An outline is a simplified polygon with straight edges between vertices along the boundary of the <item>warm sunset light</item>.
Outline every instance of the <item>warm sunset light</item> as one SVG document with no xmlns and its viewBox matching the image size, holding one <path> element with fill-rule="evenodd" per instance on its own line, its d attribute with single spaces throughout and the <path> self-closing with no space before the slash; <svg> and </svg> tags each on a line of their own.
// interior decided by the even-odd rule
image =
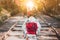
<svg viewBox="0 0 60 40">
<path fill-rule="evenodd" d="M 33 1 L 27 1 L 26 4 L 26 6 L 28 10 L 32 10 L 34 6 L 34 5 Z"/>
</svg>

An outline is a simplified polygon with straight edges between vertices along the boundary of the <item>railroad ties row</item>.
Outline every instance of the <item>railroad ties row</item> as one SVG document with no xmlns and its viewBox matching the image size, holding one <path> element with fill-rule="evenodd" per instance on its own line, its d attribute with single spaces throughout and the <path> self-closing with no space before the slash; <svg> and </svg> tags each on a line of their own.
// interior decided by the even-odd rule
<svg viewBox="0 0 60 40">
<path fill-rule="evenodd" d="M 24 27 L 22 25 L 24 24 L 24 20 L 22 21 L 19 20 L 12 28 L 8 31 L 3 39 L 4 40 L 26 40 L 23 35 L 24 35 L 22 27 Z M 40 33 L 37 35 L 37 39 L 40 40 L 58 40 L 57 36 L 56 38 L 56 33 L 54 31 L 50 26 L 45 23 L 40 22 L 41 26 L 42 26 L 41 29 Z"/>
<path fill-rule="evenodd" d="M 24 20 L 19 20 L 9 31 L 5 36 L 4 40 L 25 40 L 23 36 L 24 35 L 23 32 L 22 26 L 24 22 Z"/>
<path fill-rule="evenodd" d="M 39 17 L 40 23 L 42 27 L 41 26 L 41 31 L 39 35 L 38 36 L 38 40 L 59 40 L 57 37 L 56 33 L 55 32 L 52 28 L 50 24 L 51 23 L 46 22 L 46 21 L 43 17 Z"/>
<path fill-rule="evenodd" d="M 58 38 L 57 38 L 56 34 L 54 31 L 51 27 L 44 24 L 44 25 L 43 24 L 40 33 L 38 34 L 38 40 L 58 40 Z M 45 26 L 44 25 L 45 25 Z"/>
</svg>

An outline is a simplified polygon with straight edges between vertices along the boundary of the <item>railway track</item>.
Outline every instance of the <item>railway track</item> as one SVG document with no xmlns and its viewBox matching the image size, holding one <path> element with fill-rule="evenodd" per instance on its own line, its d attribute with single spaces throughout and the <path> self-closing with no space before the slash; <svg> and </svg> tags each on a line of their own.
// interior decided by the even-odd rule
<svg viewBox="0 0 60 40">
<path fill-rule="evenodd" d="M 39 17 L 40 19 L 43 20 L 43 21 L 47 25 L 43 26 L 45 28 L 45 30 L 43 29 L 45 31 L 44 33 L 40 32 L 43 33 L 41 35 L 43 35 L 43 37 L 42 38 L 44 38 L 43 40 L 60 40 L 60 36 L 57 31 L 56 28 L 54 28 L 53 24 L 50 23 L 49 22 L 47 22 L 47 20 L 46 21 L 44 17 Z M 45 32 L 47 32 L 47 34 L 46 35 L 44 35 Z M 47 28 L 49 28 L 47 29 Z M 48 26 L 47 26 L 48 25 Z M 46 28 L 47 27 L 47 28 Z M 46 31 L 45 30 L 46 30 Z M 44 37 L 45 36 L 45 37 Z M 47 36 L 47 37 L 46 37 Z"/>
<path fill-rule="evenodd" d="M 24 20 L 20 21 L 22 20 L 20 20 L 14 24 L 9 30 L 9 31 L 5 33 L 5 34 L 2 38 L 2 40 L 27 40 L 22 36 L 24 35 L 23 32 L 22 25 L 24 24 Z M 39 20 L 42 21 L 43 20 L 43 22 L 40 22 L 41 26 L 42 26 L 41 29 L 40 33 L 37 35 L 37 39 L 40 40 L 59 40 L 55 31 L 51 26 L 46 23 L 43 19 Z"/>
</svg>

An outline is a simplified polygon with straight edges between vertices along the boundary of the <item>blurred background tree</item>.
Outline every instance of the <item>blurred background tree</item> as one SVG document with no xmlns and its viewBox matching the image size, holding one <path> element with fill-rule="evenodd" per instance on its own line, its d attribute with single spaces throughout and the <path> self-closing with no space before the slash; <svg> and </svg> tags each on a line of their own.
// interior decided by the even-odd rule
<svg viewBox="0 0 60 40">
<path fill-rule="evenodd" d="M 43 12 L 43 14 L 50 15 L 51 16 L 55 16 L 56 14 L 56 16 L 60 15 L 60 0 L 36 0 L 38 1 L 34 0 L 35 3 L 37 7 L 37 11 L 35 8 L 33 12 L 36 13 Z M 0 0 L 0 6 L 10 12 L 11 12 L 11 15 L 15 15 L 19 13 L 21 14 L 21 12 L 25 13 L 26 16 L 27 10 L 26 8 L 25 5 L 23 7 L 23 1 L 26 1 L 24 0 Z"/>
<path fill-rule="evenodd" d="M 2 0 L 0 1 L 1 3 L 1 7 L 14 14 L 17 14 L 19 12 L 18 7 L 13 1 L 14 0 Z"/>
</svg>

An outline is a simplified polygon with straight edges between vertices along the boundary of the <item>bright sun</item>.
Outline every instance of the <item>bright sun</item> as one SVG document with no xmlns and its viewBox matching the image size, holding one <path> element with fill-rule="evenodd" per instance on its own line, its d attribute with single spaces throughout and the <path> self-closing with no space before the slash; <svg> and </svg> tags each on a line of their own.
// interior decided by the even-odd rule
<svg viewBox="0 0 60 40">
<path fill-rule="evenodd" d="M 34 3 L 32 1 L 28 1 L 27 3 L 26 1 L 26 6 L 28 10 L 32 10 L 33 6 L 34 8 Z"/>
</svg>

